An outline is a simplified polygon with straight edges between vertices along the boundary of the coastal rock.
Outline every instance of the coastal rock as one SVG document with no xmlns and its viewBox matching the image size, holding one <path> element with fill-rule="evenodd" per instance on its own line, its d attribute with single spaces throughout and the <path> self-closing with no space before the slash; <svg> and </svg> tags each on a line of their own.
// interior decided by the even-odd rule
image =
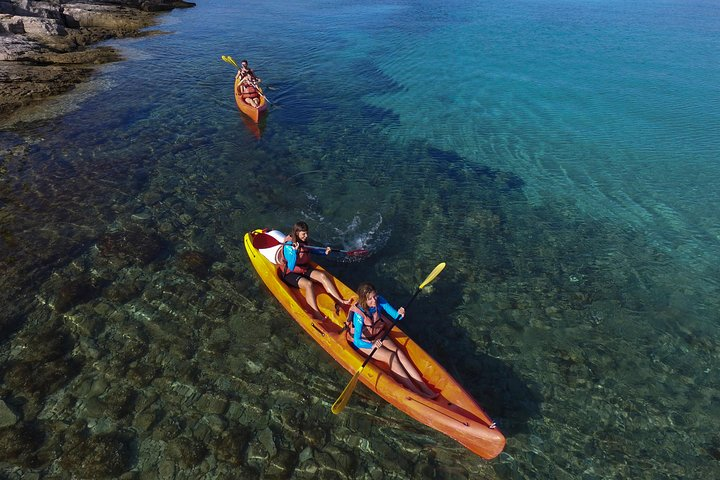
<svg viewBox="0 0 720 480">
<path fill-rule="evenodd" d="M 9 15 L 0 15 L 0 34 L 21 34 L 25 33 L 24 24 L 23 26 L 22 17 L 20 17 Z"/>
<path fill-rule="evenodd" d="M 184 0 L 142 0 L 137 2 L 142 10 L 153 12 L 157 12 L 168 11 L 177 8 L 186 8 L 195 6 L 195 3 L 183 1 Z"/>
<path fill-rule="evenodd" d="M 121 33 L 135 29 L 143 28 L 147 22 L 147 16 L 142 14 L 136 9 L 129 8 L 118 5 L 86 4 L 77 3 L 63 5 L 62 14 L 66 25 L 70 28 L 99 28 L 116 30 Z"/>
<path fill-rule="evenodd" d="M 36 38 L 41 39 L 48 36 L 63 36 L 67 35 L 67 31 L 61 21 L 56 19 L 48 18 L 29 17 L 11 16 L 4 15 L 0 17 L 0 29 L 4 28 L 7 33 L 16 34 L 24 34 L 31 38 Z"/>
<path fill-rule="evenodd" d="M 120 56 L 113 48 L 87 48 L 100 41 L 115 38 L 154 34 L 144 28 L 154 25 L 156 13 L 196 5 L 180 0 L 98 0 L 65 2 L 61 0 L 45 1 L 23 0 L 0 0 L 0 113 L 6 122 L 12 122 L 11 114 L 36 105 L 44 99 L 67 92 L 77 84 L 87 79 L 96 65 L 119 60 Z"/>
<path fill-rule="evenodd" d="M 13 25 L 0 17 L 0 61 L 14 61 L 23 59 L 27 55 L 39 54 L 46 50 L 40 43 L 29 38 L 19 35 L 4 35 L 3 31 L 8 29 L 15 28 Z M 19 76 L 10 65 L 2 65 L 2 70 L 0 70 L 0 82 L 7 82 L 12 80 L 11 75 Z M 23 28 L 21 25 L 16 28 Z"/>
<path fill-rule="evenodd" d="M 0 13 L 12 14 L 13 15 L 60 19 L 61 15 L 59 11 L 59 2 L 56 0 L 52 1 L 18 0 L 14 1 L 10 0 L 0 0 Z"/>
</svg>

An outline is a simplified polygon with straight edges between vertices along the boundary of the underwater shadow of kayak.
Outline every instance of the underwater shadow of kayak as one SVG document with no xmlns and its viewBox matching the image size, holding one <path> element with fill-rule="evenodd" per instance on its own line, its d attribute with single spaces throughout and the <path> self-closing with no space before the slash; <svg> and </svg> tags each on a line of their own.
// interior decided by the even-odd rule
<svg viewBox="0 0 720 480">
<path fill-rule="evenodd" d="M 501 360 L 478 352 L 484 350 L 463 329 L 455 326 L 448 315 L 438 315 L 429 303 L 433 301 L 420 297 L 412 312 L 413 321 L 408 321 L 403 327 L 404 331 L 419 344 L 453 376 L 497 424 L 499 429 L 508 437 L 523 433 L 529 433 L 528 420 L 541 417 L 540 406 L 542 401 L 539 386 L 528 383 L 514 372 L 513 368 Z M 462 297 L 453 298 L 451 293 L 454 289 L 443 284 L 441 290 L 433 295 L 443 298 L 444 312 L 452 312 L 462 301 Z"/>
</svg>

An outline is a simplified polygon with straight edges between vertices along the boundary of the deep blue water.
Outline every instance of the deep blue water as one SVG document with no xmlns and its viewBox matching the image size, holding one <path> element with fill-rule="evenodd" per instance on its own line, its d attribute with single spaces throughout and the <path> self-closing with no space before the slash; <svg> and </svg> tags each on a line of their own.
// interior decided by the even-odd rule
<svg viewBox="0 0 720 480">
<path fill-rule="evenodd" d="M 292 478 L 404 478 L 711 478 L 720 466 L 718 375 L 719 364 L 720 148 L 720 18 L 715 2 L 657 1 L 460 1 L 443 2 L 209 1 L 162 16 L 159 28 L 168 34 L 112 42 L 127 60 L 101 69 L 89 85 L 60 103 L 67 114 L 6 127 L 0 133 L 0 242 L 7 334 L 2 357 L 6 366 L 24 359 L 22 342 L 44 328 L 60 328 L 76 345 L 64 354 L 84 359 L 76 372 L 31 408 L 16 387 L 19 368 L 6 367 L 3 393 L 12 407 L 46 431 L 45 449 L 63 432 L 42 422 L 87 422 L 90 433 L 123 431 L 135 452 L 128 470 L 168 473 L 156 456 L 177 438 L 203 439 L 199 425 L 211 424 L 219 439 L 240 424 L 247 439 L 237 460 L 211 442 L 204 463 L 174 462 L 177 478 L 224 474 Z M 449 267 L 415 305 L 404 328 L 471 391 L 509 439 L 505 453 L 485 463 L 453 442 L 401 415 L 365 391 L 346 417 L 333 417 L 328 408 L 348 379 L 319 348 L 310 343 L 259 282 L 244 254 L 241 235 L 261 225 L 287 230 L 296 219 L 306 219 L 317 241 L 347 248 L 367 247 L 374 253 L 362 263 L 330 259 L 326 266 L 351 285 L 370 278 L 398 305 L 440 260 Z M 219 57 L 248 58 L 272 103 L 259 140 L 237 111 L 232 94 L 233 69 Z M 129 413 L 97 417 L 87 408 L 98 377 L 116 376 L 132 396 L 136 415 L 142 398 L 157 394 L 155 422 L 141 428 Z M 210 392 L 253 413 L 207 420 L 201 408 L 177 394 L 179 383 L 200 395 Z M 84 472 L 61 455 L 38 469 Z M 167 418 L 181 418 L 180 437 L 165 438 Z M 146 346 L 127 360 L 128 338 Z M 268 429 L 278 450 L 267 452 Z"/>
</svg>

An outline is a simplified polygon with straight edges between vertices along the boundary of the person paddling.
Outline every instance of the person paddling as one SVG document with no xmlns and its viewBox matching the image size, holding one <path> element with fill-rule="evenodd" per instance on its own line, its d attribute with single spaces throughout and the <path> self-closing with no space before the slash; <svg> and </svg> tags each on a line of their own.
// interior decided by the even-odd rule
<svg viewBox="0 0 720 480">
<path fill-rule="evenodd" d="M 419 395 L 432 399 L 436 398 L 439 394 L 431 390 L 425 383 L 420 373 L 405 352 L 399 348 L 389 337 L 382 339 L 383 335 L 390 324 L 381 317 L 384 312 L 394 320 L 398 320 L 404 317 L 405 313 L 404 306 L 396 310 L 382 297 L 378 295 L 375 286 L 368 282 L 364 282 L 357 287 L 358 302 L 350 307 L 346 324 L 348 331 L 348 339 L 354 347 L 366 355 L 370 354 L 373 349 L 377 348 L 373 358 L 387 364 L 403 385 L 409 390 Z"/>
<path fill-rule="evenodd" d="M 245 77 L 249 77 L 249 79 L 253 84 L 257 84 L 261 82 L 261 79 L 256 76 L 253 70 L 249 67 L 247 59 L 243 59 L 240 64 L 240 68 L 236 74 L 236 78 L 242 79 Z"/>
<path fill-rule="evenodd" d="M 338 302 L 347 305 L 352 303 L 352 299 L 344 299 L 333 282 L 332 277 L 324 271 L 314 269 L 310 261 L 310 249 L 306 248 L 309 235 L 309 228 L 306 222 L 298 221 L 293 227 L 290 235 L 285 238 L 283 247 L 278 250 L 278 263 L 281 267 L 282 279 L 286 284 L 304 291 L 306 301 L 312 310 L 312 316 L 318 320 L 327 319 L 320 313 L 317 303 L 314 287 L 315 283 L 321 284 L 325 290 L 329 294 Z M 330 254 L 331 248 L 326 246 L 325 255 Z"/>
<path fill-rule="evenodd" d="M 246 103 L 256 108 L 261 104 L 260 95 L 261 95 L 258 84 L 262 81 L 256 76 L 254 72 L 249 66 L 247 59 L 242 59 L 240 65 L 240 67 L 236 75 L 236 80 L 240 80 L 238 86 L 241 97 Z"/>
<path fill-rule="evenodd" d="M 254 83 L 252 83 L 249 76 L 245 76 L 240 82 L 239 86 L 241 97 L 246 103 L 256 108 L 260 106 L 260 93 L 258 89 Z"/>
</svg>

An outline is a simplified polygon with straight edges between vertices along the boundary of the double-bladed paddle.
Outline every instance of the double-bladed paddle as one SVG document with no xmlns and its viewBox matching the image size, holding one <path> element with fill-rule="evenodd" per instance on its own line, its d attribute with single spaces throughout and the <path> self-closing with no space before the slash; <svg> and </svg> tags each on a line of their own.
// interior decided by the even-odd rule
<svg viewBox="0 0 720 480">
<path fill-rule="evenodd" d="M 261 233 L 255 236 L 254 244 L 258 249 L 269 248 L 283 244 L 285 242 L 279 241 L 270 235 L 263 233 Z M 348 250 L 344 250 L 333 248 L 331 248 L 331 251 L 345 255 L 356 257 L 368 255 L 370 252 L 364 249 Z M 301 245 L 302 248 L 318 252 L 326 252 L 326 247 L 306 245 Z"/>
<path fill-rule="evenodd" d="M 375 347 L 367 357 L 333 405 L 331 409 L 334 414 L 340 414 L 347 404 L 355 388 L 361 373 L 379 347 Z M 423 288 L 433 281 L 446 266 L 445 262 L 441 262 L 435 268 L 419 286 L 409 301 L 405 305 L 406 310 L 415 299 Z M 381 341 L 385 339 L 397 322 L 402 317 L 398 317 L 398 319 L 394 320 L 390 326 L 381 338 Z"/>
</svg>

